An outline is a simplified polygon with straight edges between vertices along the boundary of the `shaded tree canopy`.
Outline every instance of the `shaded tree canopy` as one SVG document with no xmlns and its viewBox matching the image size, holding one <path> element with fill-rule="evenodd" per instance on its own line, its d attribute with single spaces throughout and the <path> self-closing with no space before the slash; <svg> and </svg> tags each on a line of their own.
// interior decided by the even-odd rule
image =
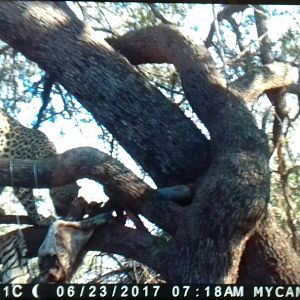
<svg viewBox="0 0 300 300">
<path fill-rule="evenodd" d="M 36 182 L 32 170 L 37 168 L 39 187 L 60 186 L 81 178 L 89 178 L 101 183 L 112 204 L 132 213 L 133 217 L 142 216 L 160 228 L 166 235 L 151 235 L 137 219 L 134 230 L 114 220 L 95 229 L 92 236 L 85 246 L 86 250 L 95 250 L 123 255 L 151 267 L 169 283 L 258 283 L 263 284 L 300 283 L 300 264 L 296 243 L 287 238 L 268 205 L 270 201 L 270 177 L 269 158 L 274 151 L 278 157 L 278 171 L 283 187 L 287 186 L 288 171 L 283 153 L 284 121 L 290 119 L 285 100 L 286 94 L 299 91 L 294 74 L 295 66 L 286 61 L 276 61 L 273 55 L 266 25 L 266 12 L 263 6 L 252 7 L 258 36 L 266 35 L 260 41 L 260 63 L 255 65 L 248 54 L 240 64 L 244 70 L 231 79 L 219 71 L 209 49 L 213 41 L 212 36 L 218 36 L 218 22 L 225 20 L 231 24 L 239 45 L 240 53 L 247 52 L 240 35 L 239 28 L 231 15 L 245 11 L 247 6 L 226 6 L 216 17 L 206 42 L 193 41 L 176 26 L 171 24 L 152 6 L 152 11 L 162 23 L 135 29 L 121 35 L 113 35 L 105 40 L 98 38 L 91 26 L 80 20 L 65 2 L 0 2 L 0 39 L 35 63 L 46 72 L 44 96 L 55 81 L 71 94 L 88 110 L 99 125 L 103 125 L 151 178 L 158 188 L 153 188 L 117 160 L 94 148 L 84 147 L 70 150 L 59 155 L 35 162 L 28 160 L 15 160 L 14 181 L 15 186 L 34 187 Z M 140 69 L 142 64 L 164 64 L 173 64 L 184 96 L 190 108 L 210 134 L 205 136 L 194 121 L 186 116 L 180 106 L 169 99 Z M 266 95 L 274 111 L 271 139 L 257 123 L 249 108 L 262 95 Z M 34 226 L 23 231 L 32 256 L 36 256 L 38 248 L 45 236 L 45 230 Z M 0 186 L 11 185 L 9 160 L 0 158 Z M 221 45 L 219 52 L 226 71 L 225 53 L 227 48 Z M 102 211 L 95 207 L 94 214 Z"/>
</svg>

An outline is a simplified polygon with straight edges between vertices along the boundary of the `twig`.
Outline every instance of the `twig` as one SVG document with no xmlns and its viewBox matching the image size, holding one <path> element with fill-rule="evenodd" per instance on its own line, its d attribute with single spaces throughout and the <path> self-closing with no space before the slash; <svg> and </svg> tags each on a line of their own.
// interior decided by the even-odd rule
<svg viewBox="0 0 300 300">
<path fill-rule="evenodd" d="M 260 36 L 257 40 L 255 40 L 248 44 L 244 50 L 240 53 L 238 55 L 235 59 L 232 60 L 227 62 L 228 66 L 229 65 L 235 64 L 238 60 L 240 60 L 242 56 L 243 56 L 248 52 L 250 51 L 250 47 L 256 42 L 259 42 L 266 37 L 268 33 L 266 31 L 264 34 Z"/>
<path fill-rule="evenodd" d="M 164 17 L 156 7 L 154 3 L 149 3 L 149 6 L 152 12 L 157 18 L 161 20 L 162 23 L 169 25 L 173 25 L 175 24 L 171 22 Z"/>
</svg>

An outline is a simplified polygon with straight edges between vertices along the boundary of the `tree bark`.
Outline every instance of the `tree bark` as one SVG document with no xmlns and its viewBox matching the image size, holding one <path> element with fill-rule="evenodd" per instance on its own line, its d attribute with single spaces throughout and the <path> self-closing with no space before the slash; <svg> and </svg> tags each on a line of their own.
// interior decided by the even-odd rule
<svg viewBox="0 0 300 300">
<path fill-rule="evenodd" d="M 0 38 L 22 53 L 31 60 L 34 61 L 79 100 L 86 109 L 91 112 L 96 121 L 106 127 L 126 150 L 150 175 L 159 186 L 174 185 L 180 182 L 188 183 L 194 180 L 195 176 L 206 170 L 209 158 L 209 145 L 205 137 L 191 121 L 187 120 L 182 112 L 171 104 L 159 91 L 149 84 L 141 74 L 123 57 L 119 54 L 104 41 L 97 38 L 92 29 L 86 26 L 71 13 L 65 3 L 43 2 L 1 2 L 0 7 Z"/>
<path fill-rule="evenodd" d="M 125 47 L 130 44 L 130 49 L 144 62 L 164 62 L 173 63 L 180 75 L 184 91 L 193 109 L 210 133 L 211 143 L 212 163 L 207 173 L 198 185 L 193 202 L 181 216 L 181 221 L 176 234 L 173 251 L 175 256 L 183 258 L 175 263 L 175 268 L 169 276 L 173 282 L 207 282 L 232 283 L 236 281 L 240 259 L 245 243 L 266 209 L 266 204 L 269 194 L 268 150 L 266 140 L 262 133 L 258 130 L 250 113 L 244 105 L 243 101 L 227 90 L 223 80 L 214 67 L 207 51 L 202 45 L 195 46 L 184 36 L 176 30 L 168 26 L 160 26 L 142 31 L 130 33 L 121 40 L 125 40 Z M 196 227 L 200 228 L 196 234 Z"/>
<path fill-rule="evenodd" d="M 117 252 L 145 262 L 159 270 L 169 282 L 184 283 L 233 283 L 237 281 L 240 260 L 246 243 L 264 215 L 269 194 L 268 152 L 266 139 L 256 126 L 253 118 L 238 95 L 229 89 L 215 69 L 208 53 L 203 46 L 195 46 L 174 28 L 163 26 L 128 35 L 134 42 L 130 49 L 140 61 L 173 63 L 179 72 L 185 93 L 195 112 L 208 129 L 211 136 L 210 145 L 198 129 L 159 92 L 148 83 L 126 59 L 104 42 L 97 40 L 92 31 L 75 17 L 63 3 L 15 2 L 0 2 L 0 37 L 31 60 L 36 62 L 75 96 L 93 115 L 98 122 L 105 125 L 120 143 L 149 174 L 159 186 L 191 182 L 202 175 L 196 183 L 192 204 L 182 209 L 168 201 L 164 206 L 157 192 L 150 191 L 147 198 L 148 187 L 138 181 L 138 189 L 143 195 L 144 203 L 138 206 L 139 211 L 171 234 L 173 238 L 166 244 L 162 243 L 157 257 L 166 264 L 159 265 L 154 255 L 150 255 L 157 245 L 153 237 L 149 237 L 137 230 L 133 231 L 118 227 L 117 233 L 108 226 L 97 230 L 99 244 Z M 126 234 L 132 238 L 133 243 L 130 251 L 125 251 Z M 122 243 L 110 236 L 111 231 L 120 239 Z M 132 195 L 127 191 L 122 198 Z M 138 243 L 144 240 L 141 250 Z M 163 215 L 169 220 L 163 222 Z M 168 226 L 171 220 L 175 226 Z M 129 198 L 132 204 L 135 198 Z M 112 189 L 117 187 L 114 182 Z"/>
<path fill-rule="evenodd" d="M 258 227 L 254 234 L 248 242 L 242 257 L 238 281 L 239 284 L 295 284 L 300 282 L 300 260 L 298 255 L 294 250 L 287 235 L 278 226 L 271 210 L 268 211 L 268 216 Z"/>
<path fill-rule="evenodd" d="M 265 267 L 261 274 L 263 274 L 265 283 L 274 283 L 278 278 L 278 283 L 299 282 L 300 278 L 297 269 L 299 266 L 299 259 L 289 244 L 279 240 L 277 236 L 285 236 L 279 228 L 275 229 L 278 235 L 273 235 L 275 222 L 272 218 L 268 223 L 268 226 L 259 226 L 256 232 L 247 244 L 247 255 L 244 256 L 240 266 L 240 270 L 242 282 L 260 283 L 261 276 L 253 276 L 258 273 L 250 257 L 255 257 L 258 265 L 264 264 Z M 166 38 L 166 33 L 162 34 L 158 31 L 154 33 L 149 30 L 139 33 L 132 33 L 116 39 L 108 39 L 109 43 L 117 49 L 128 58 L 131 62 L 135 64 L 151 62 L 163 62 L 173 60 L 180 63 L 180 59 L 172 58 L 167 53 L 174 55 L 175 51 L 169 50 L 162 40 L 167 40 L 170 44 L 171 37 Z M 237 82 L 233 84 L 230 88 L 234 95 L 243 97 L 245 101 L 254 100 L 265 91 L 271 90 L 275 87 L 286 87 L 292 84 L 293 80 L 293 72 L 290 66 L 283 64 L 276 64 L 266 65 L 253 76 L 243 78 Z M 274 261 L 274 256 L 279 257 L 285 257 L 285 264 L 280 263 L 279 259 L 275 259 L 278 264 L 278 269 L 272 265 Z M 183 46 L 177 48 L 189 53 Z M 227 141 L 226 134 L 222 137 Z M 291 270 L 290 266 L 297 266 Z M 186 66 L 186 58 L 183 65 Z M 265 245 L 265 249 L 260 245 Z M 192 73 L 190 68 L 188 72 Z M 199 91 L 198 95 L 203 93 Z M 199 82 L 203 82 L 202 78 Z M 238 92 L 234 89 L 238 88 Z M 177 52 L 179 57 L 181 55 Z M 212 98 L 208 96 L 207 99 Z M 198 105 L 199 102 L 194 104 Z"/>
<path fill-rule="evenodd" d="M 102 184 L 111 197 L 115 198 L 121 206 L 143 215 L 149 220 L 167 232 L 173 234 L 177 231 L 178 216 L 180 207 L 170 200 L 180 197 L 188 197 L 189 194 L 184 187 L 178 187 L 172 190 L 171 188 L 154 190 L 146 184 L 131 171 L 122 164 L 108 155 L 96 149 L 88 147 L 80 147 L 46 159 L 33 161 L 29 160 L 14 159 L 14 186 L 31 187 L 36 187 L 36 181 L 33 170 L 36 169 L 38 188 L 62 186 L 81 178 L 88 178 L 96 181 Z M 9 159 L 0 159 L 0 186 L 9 186 L 11 183 L 10 167 L 11 168 Z"/>
</svg>

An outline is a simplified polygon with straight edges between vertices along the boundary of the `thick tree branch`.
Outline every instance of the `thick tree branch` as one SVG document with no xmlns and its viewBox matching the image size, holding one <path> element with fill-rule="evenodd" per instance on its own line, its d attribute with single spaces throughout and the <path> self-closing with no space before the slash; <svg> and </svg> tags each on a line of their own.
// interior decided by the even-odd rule
<svg viewBox="0 0 300 300">
<path fill-rule="evenodd" d="M 290 64 L 286 63 L 272 62 L 274 63 L 267 64 L 261 67 L 257 67 L 250 75 L 249 71 L 248 73 L 231 84 L 230 85 L 231 90 L 237 95 L 247 102 L 256 101 L 263 93 L 282 88 L 289 88 L 293 86 L 295 81 L 296 75 L 296 70 L 290 66 Z"/>
<path fill-rule="evenodd" d="M 176 229 L 177 219 L 177 215 L 180 207 L 170 201 L 170 195 L 175 198 L 182 198 L 189 195 L 188 188 L 182 187 L 177 187 L 174 192 L 170 187 L 168 192 L 162 192 L 152 189 L 122 164 L 108 155 L 93 148 L 87 147 L 83 147 L 67 151 L 59 155 L 36 161 L 15 159 L 13 162 L 14 186 L 31 187 L 36 187 L 33 168 L 36 168 L 38 188 L 62 186 L 81 178 L 89 178 L 101 183 L 107 191 L 121 202 L 122 207 L 126 207 L 132 210 L 133 212 L 142 214 L 148 219 L 170 233 L 174 233 Z M 0 159 L 0 186 L 11 186 L 10 163 L 8 159 Z"/>
<path fill-rule="evenodd" d="M 293 92 L 297 91 L 296 87 L 294 84 L 296 76 L 296 71 L 289 63 L 273 62 L 275 63 L 268 64 L 261 67 L 257 67 L 251 74 L 248 73 L 231 84 L 230 85 L 230 90 L 237 96 L 248 102 L 257 100 L 260 95 L 267 91 L 282 88 L 293 87 Z M 123 55 L 127 57 L 132 64 L 153 63 L 157 63 L 170 62 L 170 56 L 168 57 L 161 51 L 160 53 L 154 52 L 154 53 L 149 50 L 145 53 L 138 53 L 138 47 L 148 48 L 149 45 L 144 44 L 147 41 L 142 41 L 141 36 L 138 41 L 143 43 L 134 46 L 136 39 L 129 34 L 122 37 L 110 39 L 106 39 L 111 45 L 120 51 Z"/>
<path fill-rule="evenodd" d="M 166 263 L 167 245 L 166 241 L 161 238 L 150 235 L 134 229 L 122 226 L 118 224 L 110 224 L 108 225 L 103 225 L 96 228 L 85 248 L 88 251 L 98 251 L 110 253 L 115 253 L 126 257 L 131 258 L 146 264 L 147 265 L 163 274 L 166 270 L 165 261 Z M 23 229 L 22 229 L 29 252 L 28 257 L 36 257 L 40 246 L 44 240 L 49 229 L 45 227 L 28 227 Z M 10 234 L 20 234 L 17 229 Z"/>
<path fill-rule="evenodd" d="M 273 127 L 273 144 L 276 148 L 283 133 L 282 130 L 282 125 L 284 120 L 288 115 L 288 111 L 286 106 L 285 93 L 285 89 L 279 85 L 278 87 L 268 91 L 266 93 L 275 110 L 275 113 Z M 267 33 L 268 32 L 267 23 L 267 17 L 264 8 L 260 5 L 254 5 L 254 11 L 256 26 L 258 36 L 265 34 L 265 38 L 260 41 L 260 52 L 261 60 L 264 65 L 274 63 L 274 58 L 272 52 L 272 44 L 270 39 Z"/>
<path fill-rule="evenodd" d="M 268 217 L 258 227 L 256 232 L 248 242 L 242 258 L 238 283 L 243 284 L 294 284 L 300 282 L 300 261 L 299 257 L 292 247 L 288 237 L 286 235 L 278 226 L 271 210 L 269 210 Z"/>
<path fill-rule="evenodd" d="M 295 83 L 292 84 L 287 87 L 287 92 L 290 93 L 298 95 L 300 95 L 300 85 Z"/>
<path fill-rule="evenodd" d="M 2 215 L 4 216 L 0 216 L 0 224 L 16 224 L 18 223 L 16 215 Z M 18 217 L 19 219 L 20 224 L 23 224 L 34 225 L 33 223 L 28 216 L 19 215 Z"/>
<path fill-rule="evenodd" d="M 173 27 L 162 25 L 141 31 L 129 33 L 117 39 L 110 39 L 109 43 L 134 63 L 159 62 L 173 63 L 179 73 L 184 91 L 193 109 L 208 130 L 211 137 L 212 163 L 206 175 L 199 183 L 192 203 L 180 217 L 180 221 L 174 243 L 174 255 L 185 256 L 199 249 L 213 253 L 214 262 L 206 264 L 204 256 L 195 262 L 202 271 L 198 282 L 233 282 L 237 279 L 238 263 L 246 241 L 254 229 L 258 221 L 266 210 L 266 203 L 269 196 L 268 148 L 266 140 L 262 133 L 256 126 L 253 118 L 240 99 L 226 88 L 226 84 L 215 68 L 211 58 L 204 46 L 195 45 L 185 36 Z M 178 263 L 178 276 L 182 278 L 182 272 L 188 276 L 193 273 L 194 266 L 184 266 Z M 197 239 L 193 234 L 196 227 L 200 228 Z M 214 194 L 216 202 L 209 200 Z M 224 264 L 224 257 L 229 261 L 228 265 Z M 214 239 L 214 243 L 210 244 L 207 239 Z M 226 235 L 221 229 L 226 227 Z M 188 277 L 183 277 L 188 283 Z M 218 270 L 214 268 L 218 264 Z M 217 194 L 221 196 L 218 200 Z"/>
<path fill-rule="evenodd" d="M 206 170 L 208 163 L 208 142 L 195 125 L 185 117 L 183 113 L 172 105 L 160 92 L 148 83 L 145 79 L 128 61 L 115 51 L 104 41 L 98 39 L 93 30 L 80 21 L 67 9 L 65 4 L 57 5 L 51 2 L 0 2 L 0 37 L 15 49 L 23 53 L 26 57 L 35 62 L 71 93 L 92 113 L 96 120 L 107 128 L 127 151 L 150 175 L 159 186 L 187 183 Z"/>
<path fill-rule="evenodd" d="M 251 114 L 246 109 L 239 101 L 232 101 L 230 98 L 236 99 L 226 88 L 224 80 L 216 70 L 208 51 L 201 45 L 193 46 L 190 40 L 173 27 L 163 25 L 142 31 L 129 33 L 117 39 L 107 39 L 110 44 L 128 58 L 130 62 L 134 64 L 147 63 L 171 63 L 175 65 L 180 74 L 184 91 L 194 110 L 200 119 L 208 129 L 211 135 L 211 142 L 215 140 L 224 152 L 223 137 L 224 132 L 219 132 L 219 128 L 226 128 L 231 131 L 230 123 L 231 125 L 239 122 L 237 110 L 246 115 L 250 124 L 254 125 Z M 225 118 L 221 119 L 219 113 L 215 112 L 217 107 L 228 107 Z M 216 92 L 212 102 L 211 95 L 212 88 Z M 231 139 L 237 136 L 233 134 L 227 137 Z M 241 128 L 235 128 L 237 133 Z M 228 140 L 225 146 L 229 146 Z M 228 120 L 231 120 L 229 125 Z"/>
<path fill-rule="evenodd" d="M 149 235 L 143 234 L 143 232 L 126 227 L 122 227 L 117 224 L 113 224 L 107 230 L 106 226 L 100 227 L 95 232 L 87 245 L 87 249 L 92 250 L 100 250 L 104 252 L 120 254 L 126 257 L 134 259 L 156 270 L 164 276 L 168 268 L 166 265 L 167 262 L 168 244 L 164 239 Z"/>
</svg>

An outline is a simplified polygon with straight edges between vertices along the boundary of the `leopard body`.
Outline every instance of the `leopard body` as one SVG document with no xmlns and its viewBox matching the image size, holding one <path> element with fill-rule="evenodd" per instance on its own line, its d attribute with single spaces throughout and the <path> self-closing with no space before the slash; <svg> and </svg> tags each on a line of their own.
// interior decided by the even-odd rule
<svg viewBox="0 0 300 300">
<path fill-rule="evenodd" d="M 13 159 L 29 159 L 33 160 L 42 159 L 56 154 L 57 152 L 55 146 L 44 133 L 36 129 L 31 129 L 24 126 L 5 112 L 4 110 L 0 108 L 0 157 L 9 158 L 13 167 Z M 32 189 L 24 188 L 18 188 L 14 187 L 14 193 L 24 207 L 30 219 L 36 224 L 43 223 L 43 218 L 38 213 Z M 73 183 L 63 187 L 55 188 L 50 189 L 50 193 L 54 206 L 59 209 L 62 205 L 63 201 L 66 208 L 66 203 L 70 203 L 77 195 L 79 188 L 76 183 Z"/>
</svg>

